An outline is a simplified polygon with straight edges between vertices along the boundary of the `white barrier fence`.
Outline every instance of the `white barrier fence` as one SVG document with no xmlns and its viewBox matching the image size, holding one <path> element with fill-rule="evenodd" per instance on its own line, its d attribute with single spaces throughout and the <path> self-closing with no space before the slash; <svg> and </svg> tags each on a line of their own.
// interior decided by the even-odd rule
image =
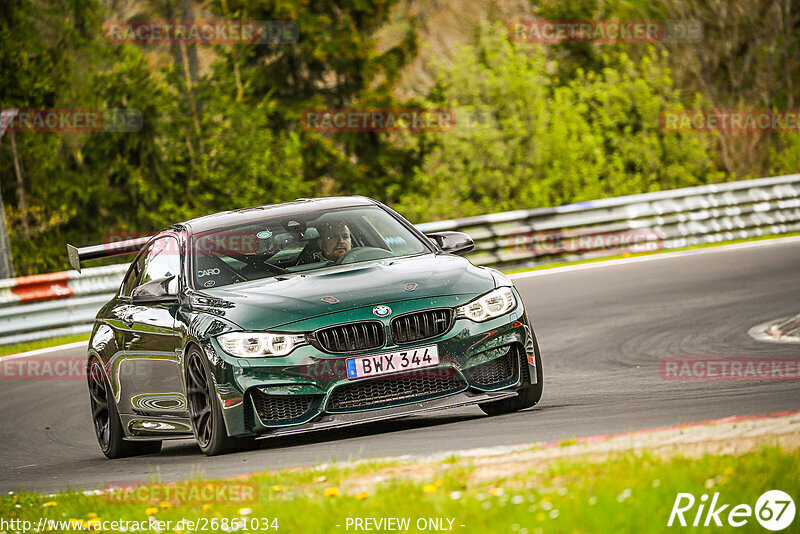
<svg viewBox="0 0 800 534">
<path fill-rule="evenodd" d="M 800 175 L 790 175 L 590 201 L 556 207 L 515 211 L 416 225 L 423 233 L 450 230 L 467 232 L 475 241 L 476 249 L 466 255 L 473 263 L 501 268 L 512 268 L 557 261 L 567 261 L 672 248 L 768 235 L 800 232 Z M 0 346 L 89 331 L 96 313 L 118 288 L 127 265 L 115 265 L 67 272 L 0 280 Z"/>
</svg>

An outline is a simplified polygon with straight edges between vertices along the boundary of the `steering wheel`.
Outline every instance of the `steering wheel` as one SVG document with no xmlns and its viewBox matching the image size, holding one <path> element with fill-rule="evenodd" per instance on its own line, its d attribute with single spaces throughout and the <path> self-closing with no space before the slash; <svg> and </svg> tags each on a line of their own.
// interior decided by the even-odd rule
<svg viewBox="0 0 800 534">
<path fill-rule="evenodd" d="M 376 259 L 391 257 L 392 253 L 382 248 L 370 247 L 357 247 L 349 250 L 335 261 L 335 265 L 345 264 Z"/>
</svg>

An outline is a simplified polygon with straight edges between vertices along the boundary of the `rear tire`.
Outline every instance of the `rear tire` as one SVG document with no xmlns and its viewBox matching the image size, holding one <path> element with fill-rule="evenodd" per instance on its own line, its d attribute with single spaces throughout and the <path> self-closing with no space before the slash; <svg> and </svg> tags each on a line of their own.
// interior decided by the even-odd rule
<svg viewBox="0 0 800 534">
<path fill-rule="evenodd" d="M 96 434 L 101 450 L 106 457 L 110 459 L 157 453 L 161 450 L 162 441 L 126 441 L 116 404 L 107 381 L 103 367 L 98 359 L 93 358 L 90 362 L 87 375 L 89 388 L 93 422 Z"/>
<path fill-rule="evenodd" d="M 536 370 L 537 383 L 523 387 L 517 390 L 518 395 L 515 397 L 479 404 L 479 406 L 484 413 L 491 416 L 515 412 L 524 409 L 534 406 L 540 401 L 543 391 L 543 377 L 540 353 L 534 340 L 534 358 Z"/>
<path fill-rule="evenodd" d="M 228 436 L 221 409 L 215 391 L 211 375 L 204 363 L 206 359 L 196 347 L 192 347 L 186 362 L 186 384 L 189 409 L 192 428 L 199 447 L 205 455 L 212 456 L 231 452 L 241 447 L 246 442 Z"/>
</svg>

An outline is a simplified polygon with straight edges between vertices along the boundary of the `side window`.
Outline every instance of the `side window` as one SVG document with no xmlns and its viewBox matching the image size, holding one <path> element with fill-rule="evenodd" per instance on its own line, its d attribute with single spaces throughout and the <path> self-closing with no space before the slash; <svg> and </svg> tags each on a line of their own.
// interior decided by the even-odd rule
<svg viewBox="0 0 800 534">
<path fill-rule="evenodd" d="M 142 273 L 137 278 L 135 285 L 136 287 L 152 280 L 175 275 L 174 279 L 170 281 L 168 288 L 169 294 L 176 294 L 178 290 L 178 280 L 180 273 L 180 254 L 178 242 L 174 237 L 164 237 L 152 242 L 150 246 L 141 256 L 142 263 L 140 267 Z"/>
<path fill-rule="evenodd" d="M 128 272 L 124 281 L 121 294 L 124 296 L 130 296 L 132 291 L 139 283 L 140 275 L 146 254 L 146 251 L 144 254 L 137 256 L 134 262 Z"/>
</svg>

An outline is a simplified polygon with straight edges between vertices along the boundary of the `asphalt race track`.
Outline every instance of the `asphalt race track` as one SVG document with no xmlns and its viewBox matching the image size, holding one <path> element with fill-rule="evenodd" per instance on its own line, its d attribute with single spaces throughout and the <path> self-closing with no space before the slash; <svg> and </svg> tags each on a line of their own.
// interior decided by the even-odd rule
<svg viewBox="0 0 800 534">
<path fill-rule="evenodd" d="M 515 283 L 523 295 L 540 342 L 545 378 L 544 396 L 539 407 L 509 415 L 488 418 L 476 406 L 310 435 L 262 441 L 260 449 L 207 459 L 191 441 L 166 442 L 161 454 L 113 461 L 106 460 L 98 449 L 90 420 L 88 394 L 84 380 L 4 380 L 0 384 L 0 463 L 0 491 L 25 489 L 45 491 L 67 488 L 101 488 L 108 482 L 146 480 L 158 473 L 165 481 L 203 474 L 208 477 L 368 457 L 429 454 L 443 451 L 525 443 L 678 424 L 737 415 L 758 414 L 800 408 L 800 381 L 678 382 L 661 379 L 659 361 L 668 357 L 800 357 L 800 345 L 763 343 L 747 336 L 751 326 L 800 312 L 800 242 L 796 239 L 779 242 L 761 242 L 745 247 L 708 249 L 661 259 L 516 278 Z M 84 354 L 79 347 L 68 354 Z"/>
</svg>

